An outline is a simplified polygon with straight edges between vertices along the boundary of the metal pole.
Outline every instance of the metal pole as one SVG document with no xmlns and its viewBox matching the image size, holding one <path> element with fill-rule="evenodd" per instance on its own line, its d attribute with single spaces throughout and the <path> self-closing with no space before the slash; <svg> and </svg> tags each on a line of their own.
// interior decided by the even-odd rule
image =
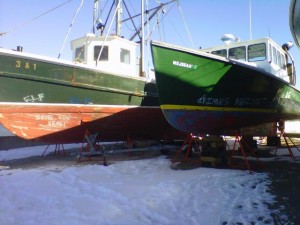
<svg viewBox="0 0 300 225">
<path fill-rule="evenodd" d="M 142 0 L 141 3 L 141 27 L 142 25 L 141 33 L 142 31 L 141 38 L 141 60 L 140 64 L 141 62 L 140 72 L 140 76 L 144 77 L 144 0 Z"/>
<path fill-rule="evenodd" d="M 98 16 L 98 0 L 94 0 L 94 4 L 93 19 L 93 34 L 97 33 L 96 32 L 96 27 Z"/>
<path fill-rule="evenodd" d="M 122 21 L 121 23 L 122 6 L 122 0 L 117 0 L 116 3 L 116 8 L 117 6 L 116 12 L 117 10 L 116 17 L 116 34 L 117 36 L 121 36 L 121 25 Z"/>
</svg>

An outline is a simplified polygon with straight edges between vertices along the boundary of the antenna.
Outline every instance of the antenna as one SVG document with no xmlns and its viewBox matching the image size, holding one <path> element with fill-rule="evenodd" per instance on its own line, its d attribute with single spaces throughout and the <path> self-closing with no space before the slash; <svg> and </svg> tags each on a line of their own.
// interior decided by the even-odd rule
<svg viewBox="0 0 300 225">
<path fill-rule="evenodd" d="M 249 28 L 250 36 L 250 40 L 252 40 L 252 7 L 251 0 L 249 0 Z"/>
</svg>

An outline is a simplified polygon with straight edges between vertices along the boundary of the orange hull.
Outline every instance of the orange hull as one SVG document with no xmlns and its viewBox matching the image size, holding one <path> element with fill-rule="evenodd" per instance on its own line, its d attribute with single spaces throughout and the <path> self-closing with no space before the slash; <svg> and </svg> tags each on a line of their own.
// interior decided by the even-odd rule
<svg viewBox="0 0 300 225">
<path fill-rule="evenodd" d="M 93 105 L 69 104 L 56 104 L 0 103 L 0 121 L 6 129 L 18 136 L 25 139 L 33 140 L 48 143 L 79 143 L 83 141 L 85 132 L 88 130 L 91 134 L 98 133 L 98 141 L 117 141 L 130 139 L 135 140 L 172 140 L 185 137 L 187 135 L 171 127 L 166 121 L 160 108 L 158 107 L 133 107 L 127 106 Z"/>
</svg>

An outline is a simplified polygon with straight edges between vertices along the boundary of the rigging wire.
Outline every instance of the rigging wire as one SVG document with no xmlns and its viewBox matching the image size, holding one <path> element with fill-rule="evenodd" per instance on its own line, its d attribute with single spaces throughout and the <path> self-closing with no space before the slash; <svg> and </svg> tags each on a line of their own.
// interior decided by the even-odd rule
<svg viewBox="0 0 300 225">
<path fill-rule="evenodd" d="M 106 0 L 106 1 L 103 7 L 101 9 L 101 6 L 99 10 L 100 14 L 101 16 L 104 10 L 105 10 L 107 5 L 108 5 L 109 0 Z"/>
<path fill-rule="evenodd" d="M 17 30 L 22 27 L 27 25 L 37 19 L 57 9 L 72 1 L 73 0 L 69 0 L 65 2 L 45 12 L 37 16 L 36 16 L 29 20 L 21 24 L 14 27 L 10 30 L 6 32 L 2 32 L 1 31 L 0 36 L 8 35 L 6 34 L 11 33 Z"/>
<path fill-rule="evenodd" d="M 72 27 L 74 23 L 75 19 L 81 8 L 83 4 L 84 0 L 81 0 L 81 2 L 74 15 L 68 30 L 67 33 L 66 37 L 65 38 L 59 53 L 58 56 L 58 60 L 60 57 L 62 52 L 64 47 L 65 47 L 66 42 L 68 38 Z"/>
<path fill-rule="evenodd" d="M 119 1 L 116 7 L 116 9 L 112 18 L 111 22 L 109 26 L 108 31 L 104 39 L 103 43 L 105 43 L 109 35 L 109 33 L 111 29 L 113 22 L 113 21 L 116 17 L 117 11 L 117 9 L 119 9 L 121 2 L 122 1 Z M 100 58 L 100 57 L 102 54 L 102 52 L 104 48 L 104 44 L 103 44 L 99 52 L 96 62 L 96 67 L 98 62 Z"/>
<path fill-rule="evenodd" d="M 169 18 L 166 16 L 171 12 L 174 5 L 172 5 L 168 10 L 164 10 L 163 8 L 163 12 L 159 14 L 157 12 L 156 15 L 156 22 L 151 31 L 147 37 L 147 39 L 150 39 L 150 37 L 154 32 L 156 29 L 158 30 L 159 40 L 165 40 L 165 24 L 164 22 L 165 18 Z M 156 0 L 155 2 L 157 2 Z M 163 22 L 160 22 L 161 21 Z"/>
<path fill-rule="evenodd" d="M 177 5 L 182 17 L 186 30 L 191 43 L 193 47 L 194 49 L 195 47 L 195 45 L 191 37 L 187 24 L 182 10 L 179 3 L 179 0 L 177 0 Z"/>
</svg>

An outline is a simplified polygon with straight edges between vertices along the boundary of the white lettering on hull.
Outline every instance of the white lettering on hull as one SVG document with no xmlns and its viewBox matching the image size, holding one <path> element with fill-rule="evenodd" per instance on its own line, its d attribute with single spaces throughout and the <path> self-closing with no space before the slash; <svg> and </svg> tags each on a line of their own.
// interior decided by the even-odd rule
<svg viewBox="0 0 300 225">
<path fill-rule="evenodd" d="M 49 128 L 65 128 L 66 126 L 67 121 L 69 121 L 71 120 L 71 116 L 69 115 L 61 115 L 43 114 L 36 114 L 35 116 L 35 120 L 40 121 L 46 121 L 47 123 L 46 127 Z"/>
<path fill-rule="evenodd" d="M 266 98 L 247 98 L 243 97 L 231 98 L 221 98 L 207 97 L 204 93 L 204 95 L 200 97 L 197 101 L 197 103 L 202 105 L 221 106 L 226 106 L 231 105 L 239 107 L 256 106 L 260 106 L 266 104 L 267 100 Z"/>
<path fill-rule="evenodd" d="M 30 102 L 31 103 L 39 102 L 43 102 L 45 96 L 44 93 L 40 93 L 36 95 L 28 95 L 24 97 L 23 98 L 24 101 L 28 103 Z"/>
</svg>

